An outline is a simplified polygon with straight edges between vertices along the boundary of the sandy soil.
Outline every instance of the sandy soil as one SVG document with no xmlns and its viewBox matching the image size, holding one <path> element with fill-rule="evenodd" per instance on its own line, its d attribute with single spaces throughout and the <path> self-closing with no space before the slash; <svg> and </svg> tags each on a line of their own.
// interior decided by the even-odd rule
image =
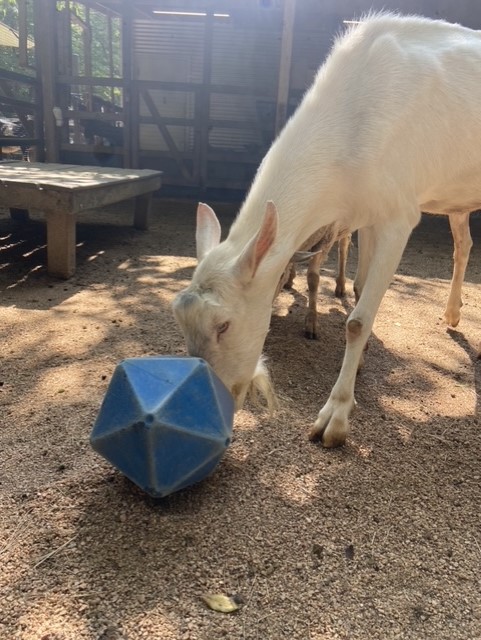
<svg viewBox="0 0 481 640">
<path fill-rule="evenodd" d="M 344 302 L 332 297 L 335 254 L 322 270 L 320 341 L 306 341 L 302 335 L 306 290 L 304 273 L 298 274 L 293 292 L 283 292 L 276 302 L 266 352 L 283 407 L 275 419 L 249 406 L 236 416 L 235 440 L 212 476 L 198 485 L 158 502 L 148 497 L 90 449 L 88 437 L 116 363 L 126 356 L 185 353 L 169 307 L 174 294 L 186 285 L 194 267 L 194 204 L 157 203 L 151 232 L 133 231 L 127 209 L 86 215 L 79 226 L 78 272 L 69 282 L 50 279 L 45 272 L 45 230 L 40 217 L 24 228 L 14 228 L 6 214 L 0 214 L 0 539 L 0 636 L 1 640 L 329 640 L 348 639 L 479 640 L 481 636 L 481 423 L 481 362 L 475 356 L 481 336 L 481 217 L 471 221 L 475 245 L 466 279 L 462 322 L 457 330 L 446 330 L 441 318 L 449 289 L 452 246 L 447 220 L 431 217 L 415 231 L 398 274 L 381 307 L 357 390 L 358 409 L 351 419 L 352 432 L 345 447 L 331 452 L 306 441 L 309 428 L 335 380 L 343 353 L 345 316 L 353 306 L 352 285 Z M 241 606 L 235 615 L 208 610 L 200 597 L 209 591 L 235 595 Z M 353 276 L 357 251 L 352 247 L 348 275 Z M 232 218 L 227 209 L 222 217 L 227 226 Z"/>
</svg>

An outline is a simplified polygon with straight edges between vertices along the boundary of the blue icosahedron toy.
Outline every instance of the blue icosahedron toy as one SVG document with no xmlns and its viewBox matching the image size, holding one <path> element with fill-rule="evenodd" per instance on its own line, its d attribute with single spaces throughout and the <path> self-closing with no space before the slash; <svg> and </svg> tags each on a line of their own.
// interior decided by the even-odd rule
<svg viewBox="0 0 481 640">
<path fill-rule="evenodd" d="M 153 497 L 163 497 L 202 480 L 214 470 L 230 443 L 233 425 L 234 403 L 232 396 L 207 362 L 200 358 L 159 356 L 127 359 L 118 364 L 109 385 L 90 437 L 92 447 L 138 486 Z"/>
</svg>

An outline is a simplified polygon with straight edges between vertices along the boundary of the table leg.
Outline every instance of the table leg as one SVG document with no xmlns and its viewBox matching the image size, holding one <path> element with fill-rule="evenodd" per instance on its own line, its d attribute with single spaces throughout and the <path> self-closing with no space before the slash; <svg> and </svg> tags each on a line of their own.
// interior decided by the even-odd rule
<svg viewBox="0 0 481 640">
<path fill-rule="evenodd" d="M 148 194 L 140 195 L 135 198 L 134 221 L 134 228 L 141 230 L 148 230 L 148 220 L 151 208 L 152 200 L 152 194 L 150 193 Z"/>
<path fill-rule="evenodd" d="M 70 277 L 74 274 L 76 265 L 76 218 L 73 214 L 55 212 L 47 212 L 46 218 L 47 222 L 47 268 L 49 274 L 66 279 Z"/>
<path fill-rule="evenodd" d="M 23 223 L 28 221 L 29 219 L 29 213 L 28 209 L 10 208 L 10 216 L 12 220 L 13 221 L 17 223 Z"/>
</svg>

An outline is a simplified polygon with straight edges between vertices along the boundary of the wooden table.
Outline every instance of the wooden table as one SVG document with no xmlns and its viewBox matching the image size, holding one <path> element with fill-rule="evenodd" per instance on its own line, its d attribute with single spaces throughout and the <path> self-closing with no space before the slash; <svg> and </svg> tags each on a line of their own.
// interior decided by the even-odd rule
<svg viewBox="0 0 481 640">
<path fill-rule="evenodd" d="M 16 220 L 28 219 L 28 209 L 42 210 L 46 215 L 47 233 L 47 266 L 49 274 L 67 279 L 75 273 L 76 241 L 76 222 L 78 214 L 135 197 L 134 226 L 139 229 L 147 229 L 149 213 L 153 192 L 161 187 L 161 173 L 157 171 L 41 163 L 15 162 L 0 163 L 0 207 L 9 208 L 12 218 Z"/>
</svg>

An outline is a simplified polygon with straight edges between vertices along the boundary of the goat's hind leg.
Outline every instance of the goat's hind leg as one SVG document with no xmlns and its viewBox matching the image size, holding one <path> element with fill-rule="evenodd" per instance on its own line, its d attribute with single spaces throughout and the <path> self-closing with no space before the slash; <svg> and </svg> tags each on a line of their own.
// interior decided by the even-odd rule
<svg viewBox="0 0 481 640">
<path fill-rule="evenodd" d="M 317 320 L 317 301 L 320 277 L 320 266 L 325 259 L 325 254 L 323 253 L 316 254 L 309 260 L 307 276 L 308 290 L 308 309 L 306 313 L 304 324 L 304 334 L 307 339 L 318 339 Z"/>
<path fill-rule="evenodd" d="M 288 273 L 286 281 L 282 286 L 282 288 L 287 289 L 292 289 L 294 280 L 296 276 L 296 267 L 294 263 L 295 262 L 291 262 L 288 267 Z"/>
<path fill-rule="evenodd" d="M 336 280 L 335 296 L 340 298 L 345 296 L 346 290 L 346 268 L 348 255 L 352 234 L 349 233 L 338 241 L 338 274 Z"/>
<path fill-rule="evenodd" d="M 469 227 L 469 219 L 470 213 L 452 214 L 449 215 L 449 221 L 454 241 L 453 268 L 453 273 L 450 292 L 445 312 L 444 317 L 448 325 L 455 327 L 459 324 L 462 303 L 461 292 L 463 283 L 472 245 L 473 244 Z"/>
<path fill-rule="evenodd" d="M 371 260 L 366 270 L 359 299 L 347 322 L 346 331 L 346 347 L 341 371 L 328 399 L 321 411 L 308 437 L 312 440 L 321 440 L 324 447 L 334 447 L 344 444 L 349 430 L 349 416 L 355 404 L 354 393 L 356 375 L 365 345 L 369 337 L 378 308 L 398 266 L 413 226 L 406 218 L 395 223 L 390 222 L 363 230 L 363 235 L 370 249 Z"/>
</svg>

